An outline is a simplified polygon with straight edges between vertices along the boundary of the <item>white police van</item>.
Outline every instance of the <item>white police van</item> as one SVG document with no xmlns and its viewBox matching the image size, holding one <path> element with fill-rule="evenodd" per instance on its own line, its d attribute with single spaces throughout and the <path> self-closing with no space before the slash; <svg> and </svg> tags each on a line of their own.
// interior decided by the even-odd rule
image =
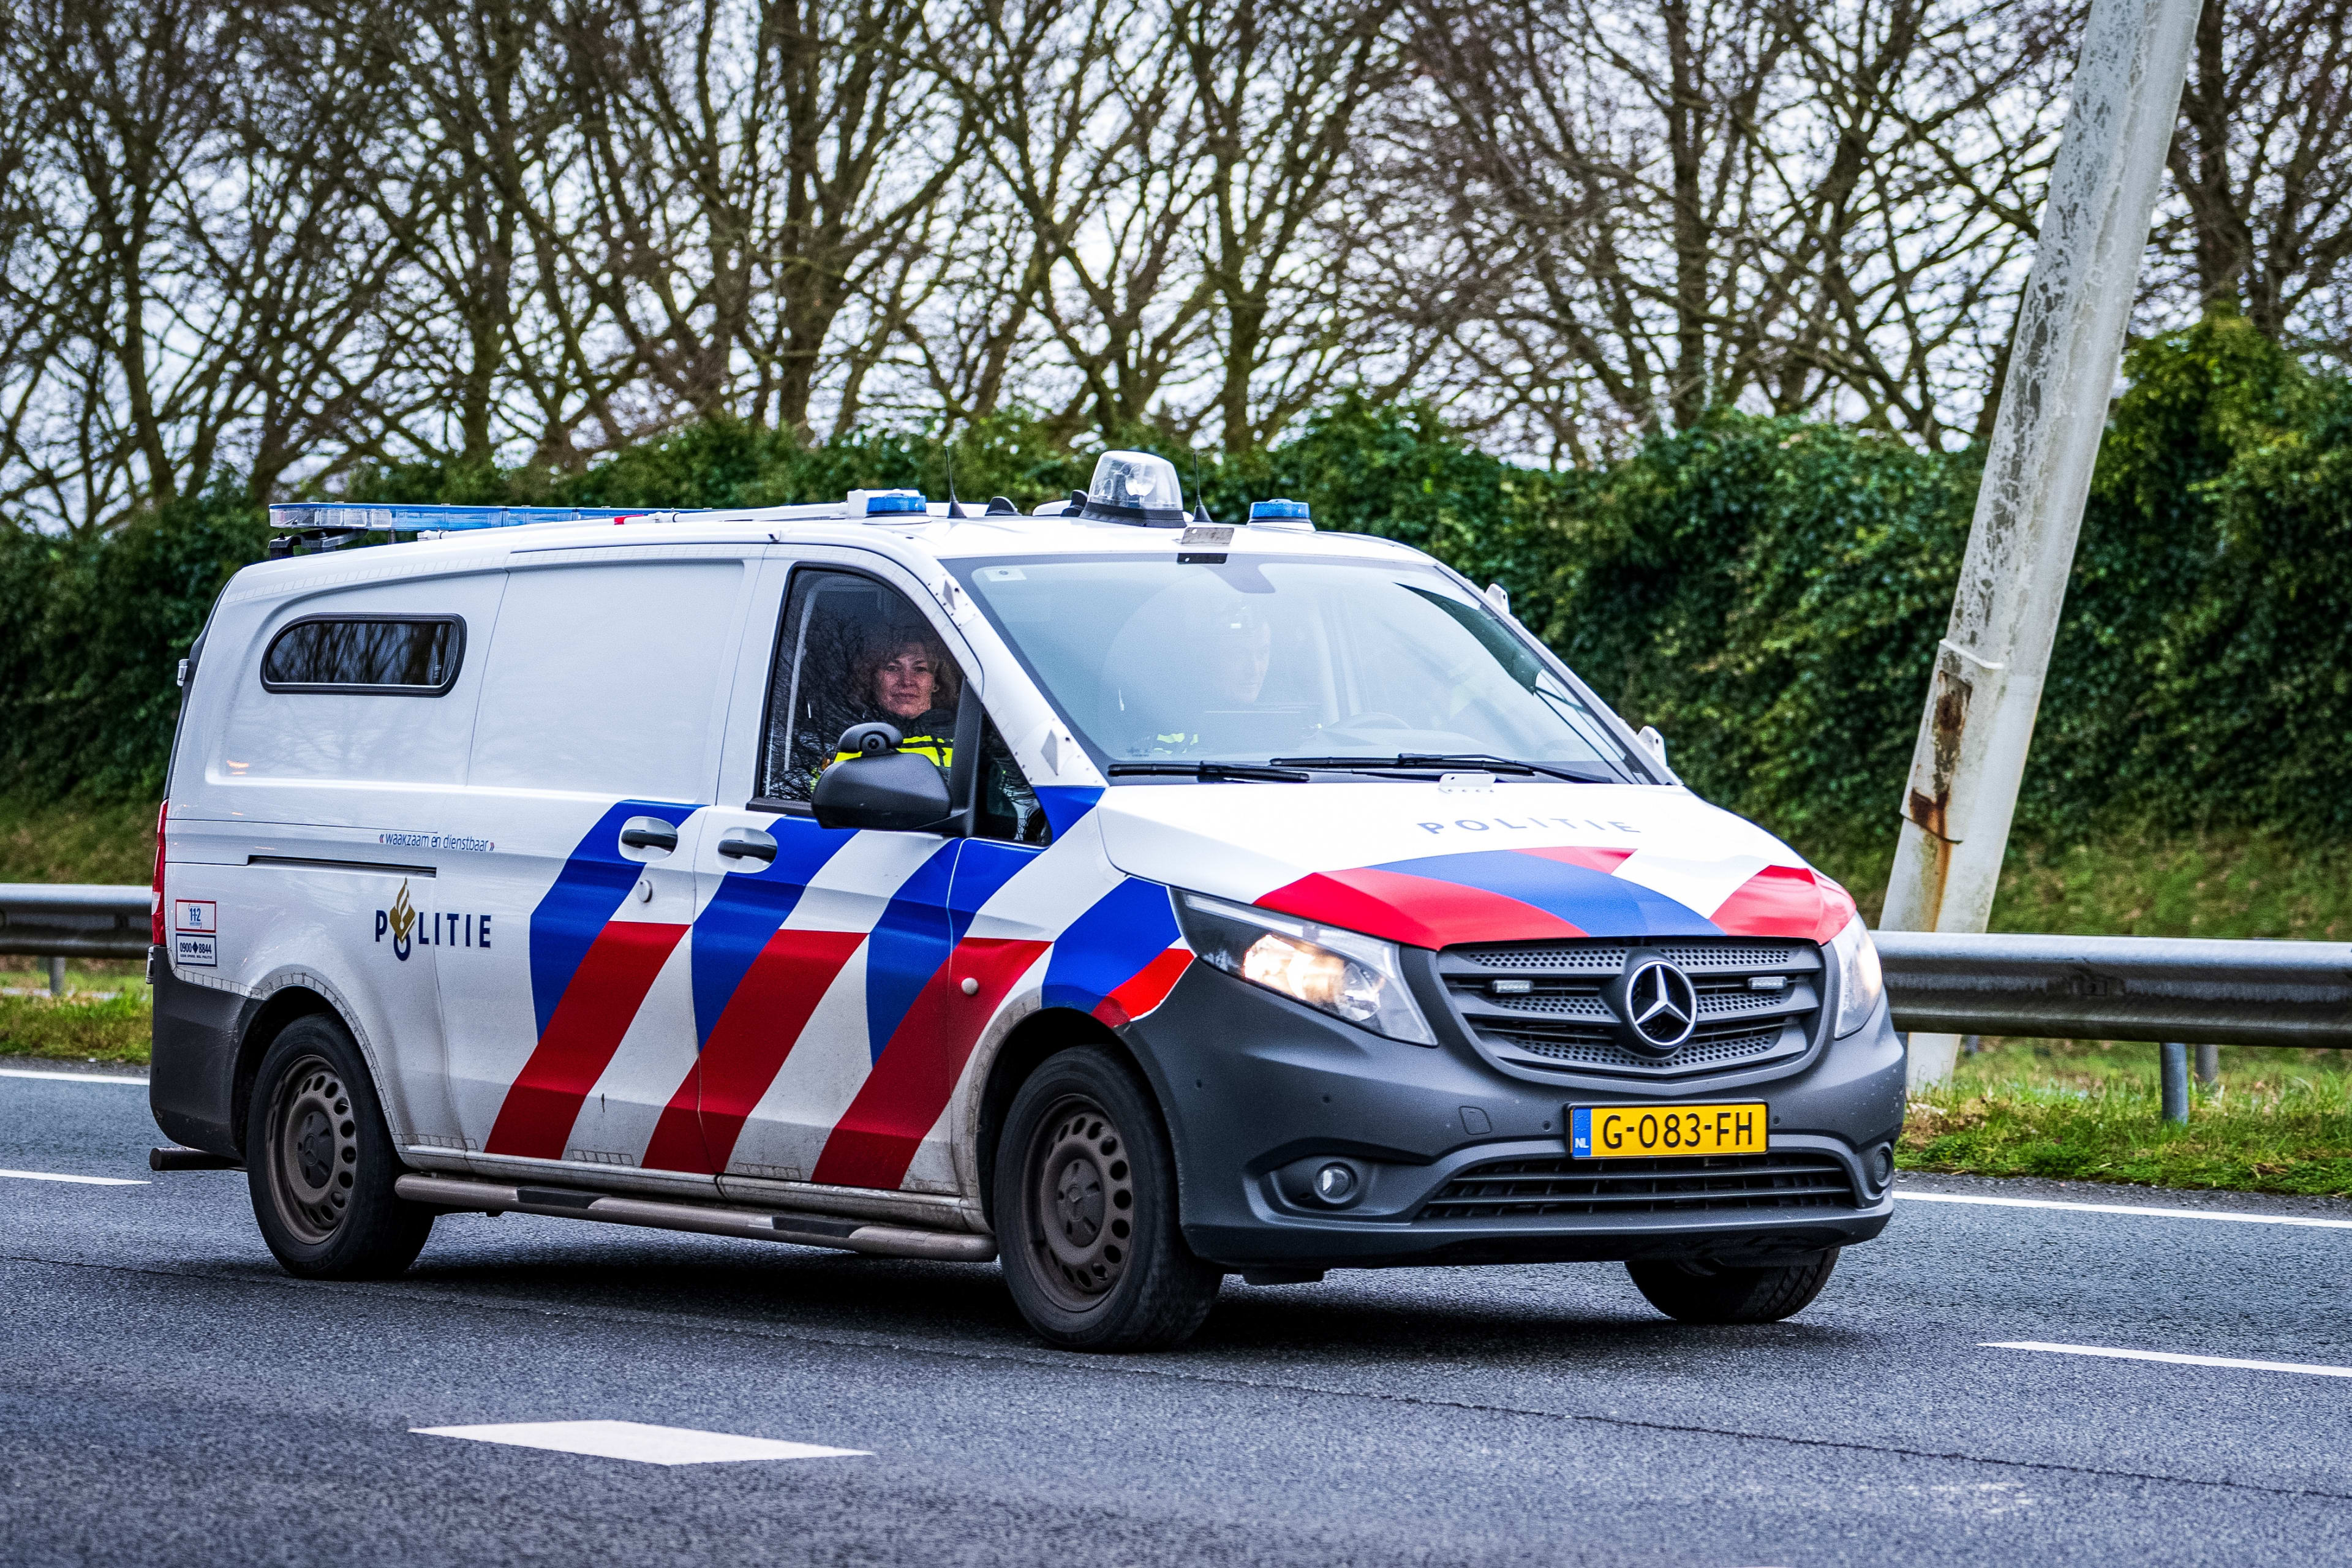
<svg viewBox="0 0 2352 1568">
<path fill-rule="evenodd" d="M 223 594 L 185 668 L 184 709 L 159 829 L 152 1106 L 171 1148 L 157 1167 L 242 1165 L 272 1250 L 296 1274 L 382 1275 L 415 1258 L 436 1215 L 519 1211 L 932 1259 L 998 1260 L 1026 1320 L 1048 1341 L 1078 1348 L 1180 1342 L 1202 1321 L 1223 1277 L 1310 1281 L 1331 1268 L 1543 1260 L 1623 1260 L 1645 1294 L 1676 1317 L 1761 1321 L 1801 1309 L 1822 1286 L 1841 1247 L 1887 1223 L 1904 1052 L 1852 900 L 1772 837 L 1706 804 L 1511 616 L 1497 592 L 1407 547 L 1316 528 L 1295 503 L 1260 503 L 1245 524 L 1185 515 L 1173 468 L 1148 454 L 1107 456 L 1089 491 L 1027 515 L 995 500 L 982 514 L 907 491 L 735 513 L 545 514 L 433 508 L 278 508 L 277 522 L 315 548 L 392 530 L 414 542 L 310 550 L 239 572 Z"/>
</svg>

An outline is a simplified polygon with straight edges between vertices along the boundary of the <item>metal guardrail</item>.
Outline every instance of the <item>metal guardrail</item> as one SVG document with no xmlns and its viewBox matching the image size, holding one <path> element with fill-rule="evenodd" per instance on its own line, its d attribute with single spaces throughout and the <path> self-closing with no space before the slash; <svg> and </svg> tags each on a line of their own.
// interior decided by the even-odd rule
<svg viewBox="0 0 2352 1568">
<path fill-rule="evenodd" d="M 0 884 L 0 955 L 143 960 L 149 948 L 152 894 L 146 886 L 128 885 Z"/>
<path fill-rule="evenodd" d="M 1874 933 L 1886 977 L 1895 1028 L 1946 1034 L 2273 1047 L 2352 1047 L 2352 944 L 2332 942 L 1994 934 L 1970 935 L 1887 931 Z"/>
<path fill-rule="evenodd" d="M 2284 1047 L 2352 1047 L 2352 943 L 1883 931 L 1875 934 L 1897 1029 L 1953 1034 Z M 0 884 L 0 955 L 143 959 L 149 938 L 150 890 L 142 886 Z"/>
</svg>

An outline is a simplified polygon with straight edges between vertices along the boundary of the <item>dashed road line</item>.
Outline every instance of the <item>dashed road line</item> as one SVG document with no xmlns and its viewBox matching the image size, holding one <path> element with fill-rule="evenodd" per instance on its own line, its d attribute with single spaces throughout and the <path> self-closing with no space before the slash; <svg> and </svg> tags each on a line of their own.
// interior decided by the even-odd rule
<svg viewBox="0 0 2352 1568">
<path fill-rule="evenodd" d="M 89 1083 L 116 1084 L 148 1087 L 150 1079 L 101 1074 L 53 1071 L 0 1068 L 0 1077 Z"/>
<path fill-rule="evenodd" d="M 2055 1200 L 1904 1191 L 1897 1189 L 1894 1196 L 1909 1201 L 2106 1214 L 2150 1217 L 2180 1218 L 2322 1228 L 2352 1229 L 2352 1220 L 2295 1215 L 2272 1215 L 2215 1210 L 2185 1209 L 2132 1205 L 2083 1203 Z"/>
<path fill-rule="evenodd" d="M 0 1177 L 95 1185 L 126 1185 L 151 1184 L 143 1180 L 15 1170 L 0 1169 Z"/>
<path fill-rule="evenodd" d="M 414 1433 L 666 1466 L 872 1456 L 871 1452 L 622 1420 L 604 1419 L 411 1428 Z"/>
<path fill-rule="evenodd" d="M 2305 1363 L 2040 1342 L 1988 1342 L 1979 1348 L 1999 1348 L 2125 1360 L 2231 1369 L 2283 1372 L 2311 1375 L 2352 1378 L 2352 1367 L 2316 1363 Z"/>
</svg>

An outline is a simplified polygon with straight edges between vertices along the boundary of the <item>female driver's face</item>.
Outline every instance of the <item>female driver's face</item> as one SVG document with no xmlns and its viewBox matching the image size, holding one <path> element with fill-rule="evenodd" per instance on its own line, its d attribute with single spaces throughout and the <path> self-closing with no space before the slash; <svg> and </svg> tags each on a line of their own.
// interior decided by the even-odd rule
<svg viewBox="0 0 2352 1568">
<path fill-rule="evenodd" d="M 931 659 L 918 644 L 904 645 L 877 669 L 875 700 L 882 709 L 896 717 L 910 720 L 920 716 L 933 707 L 937 679 Z"/>
</svg>

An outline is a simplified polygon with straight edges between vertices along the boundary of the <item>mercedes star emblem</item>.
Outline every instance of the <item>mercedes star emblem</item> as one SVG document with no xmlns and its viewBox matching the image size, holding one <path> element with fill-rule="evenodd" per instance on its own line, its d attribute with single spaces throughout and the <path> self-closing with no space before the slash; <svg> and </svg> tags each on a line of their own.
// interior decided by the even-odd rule
<svg viewBox="0 0 2352 1568">
<path fill-rule="evenodd" d="M 1640 963 L 1628 977 L 1624 991 L 1625 1017 L 1642 1045 L 1657 1052 L 1670 1051 L 1686 1041 L 1695 1027 L 1696 1010 L 1696 990 L 1688 977 L 1675 965 L 1658 959 Z"/>
</svg>

